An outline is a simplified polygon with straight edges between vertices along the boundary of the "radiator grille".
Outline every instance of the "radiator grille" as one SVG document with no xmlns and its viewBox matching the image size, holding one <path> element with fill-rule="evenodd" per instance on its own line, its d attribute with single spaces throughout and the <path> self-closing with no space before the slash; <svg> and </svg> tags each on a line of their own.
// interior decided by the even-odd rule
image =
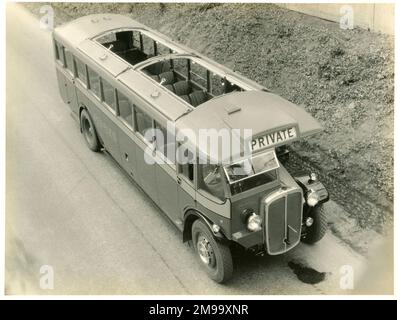
<svg viewBox="0 0 397 320">
<path fill-rule="evenodd" d="M 299 243 L 300 239 L 302 218 L 302 194 L 300 189 L 288 189 L 286 190 L 279 190 L 266 198 L 262 207 L 266 225 L 264 230 L 268 254 L 279 254 L 287 251 Z"/>
</svg>

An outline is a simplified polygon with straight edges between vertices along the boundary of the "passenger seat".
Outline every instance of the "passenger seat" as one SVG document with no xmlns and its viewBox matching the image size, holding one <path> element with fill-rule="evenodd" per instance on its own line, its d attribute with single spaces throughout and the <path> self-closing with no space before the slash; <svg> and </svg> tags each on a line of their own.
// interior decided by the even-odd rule
<svg viewBox="0 0 397 320">
<path fill-rule="evenodd" d="M 181 96 L 188 95 L 192 92 L 191 87 L 188 81 L 182 80 L 184 81 L 179 81 L 175 83 L 174 84 L 174 90 L 176 95 Z"/>
<path fill-rule="evenodd" d="M 208 100 L 207 95 L 207 93 L 201 90 L 199 91 L 195 91 L 189 95 L 190 101 L 192 106 L 196 107 L 201 104 L 207 101 Z"/>
<path fill-rule="evenodd" d="M 158 75 L 162 73 L 166 72 L 170 70 L 170 65 L 168 61 L 161 61 L 148 66 L 144 69 L 150 72 L 150 73 L 154 75 Z"/>
</svg>

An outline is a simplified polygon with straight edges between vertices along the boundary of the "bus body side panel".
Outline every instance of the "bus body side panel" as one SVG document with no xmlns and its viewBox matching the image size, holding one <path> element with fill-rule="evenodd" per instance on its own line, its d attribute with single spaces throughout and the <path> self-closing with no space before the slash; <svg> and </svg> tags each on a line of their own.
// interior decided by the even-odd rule
<svg viewBox="0 0 397 320">
<path fill-rule="evenodd" d="M 59 90 L 63 101 L 68 104 L 71 109 L 73 113 L 78 114 L 78 109 L 77 96 L 76 92 L 74 76 L 69 73 L 69 71 L 62 67 L 56 61 L 56 71 L 58 83 Z"/>
<path fill-rule="evenodd" d="M 68 91 L 67 86 L 66 77 L 63 72 L 62 67 L 61 67 L 57 64 L 56 68 L 56 72 L 58 84 L 59 92 L 61 97 L 64 102 L 64 103 L 68 104 Z"/>
<path fill-rule="evenodd" d="M 120 164 L 126 171 L 130 177 L 132 177 L 140 186 L 140 181 L 139 176 L 137 173 L 136 148 L 136 138 L 134 133 L 128 128 L 124 124 L 120 123 L 118 131 L 118 139 L 120 155 Z"/>
<path fill-rule="evenodd" d="M 142 188 L 150 197 L 156 204 L 159 204 L 157 191 L 156 180 L 156 172 L 154 164 L 149 164 L 149 162 L 154 163 L 155 159 L 152 155 L 152 149 L 144 142 L 140 140 L 142 139 L 137 139 L 136 151 L 136 155 L 137 175 L 140 182 L 140 185 Z"/>
<path fill-rule="evenodd" d="M 178 185 L 178 203 L 179 211 L 178 213 L 182 222 L 184 219 L 184 214 L 187 210 L 192 208 L 196 208 L 196 192 L 193 186 L 186 182 L 185 179 L 180 176 L 179 177 L 181 182 Z"/>
<path fill-rule="evenodd" d="M 77 94 L 77 90 L 75 85 L 75 81 L 69 73 L 67 76 L 66 74 L 66 85 L 68 101 L 69 106 L 74 114 L 77 115 L 78 113 L 78 107 Z"/>
<path fill-rule="evenodd" d="M 119 129 L 116 123 L 116 116 L 105 106 L 97 100 L 94 105 L 95 105 L 93 117 L 96 125 L 99 129 L 101 133 L 101 137 L 103 141 L 103 146 L 112 156 L 120 165 L 121 163 L 121 159 L 118 140 L 118 133 Z"/>
<path fill-rule="evenodd" d="M 176 178 L 176 169 L 167 164 L 160 164 L 155 164 L 156 178 L 156 184 L 159 201 L 159 205 L 161 208 L 169 217 L 178 228 L 182 228 L 181 217 L 179 213 L 178 202 L 178 194 Z M 158 158 L 160 162 L 163 159 Z"/>
<path fill-rule="evenodd" d="M 177 226 L 178 228 L 182 228 L 181 217 L 178 206 L 178 194 L 175 169 L 167 164 L 160 163 L 164 160 L 160 156 L 150 157 L 157 163 L 151 164 L 145 162 L 144 151 L 147 146 L 131 129 L 127 128 L 124 124 L 120 123 L 118 136 L 119 140 L 119 145 L 121 157 L 121 165 L 134 180 L 146 192 Z M 141 170 L 150 174 L 142 174 Z"/>
<path fill-rule="evenodd" d="M 231 206 L 230 199 L 226 199 L 226 200 L 223 204 L 219 204 L 203 196 L 198 190 L 197 195 L 197 210 L 210 220 L 211 222 L 220 226 L 222 231 L 226 237 L 230 240 L 232 236 L 231 233 Z"/>
</svg>

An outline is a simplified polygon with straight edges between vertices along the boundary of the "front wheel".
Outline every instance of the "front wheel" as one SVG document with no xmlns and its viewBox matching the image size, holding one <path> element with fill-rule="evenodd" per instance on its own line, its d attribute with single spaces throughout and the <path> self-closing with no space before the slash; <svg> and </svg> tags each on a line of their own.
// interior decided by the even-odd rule
<svg viewBox="0 0 397 320">
<path fill-rule="evenodd" d="M 211 232 L 205 223 L 200 220 L 196 220 L 192 226 L 192 237 L 194 250 L 198 257 L 199 261 L 204 268 L 211 279 L 219 283 L 224 283 L 232 277 L 233 269 L 233 263 L 230 248 L 226 245 L 215 240 Z"/>
<path fill-rule="evenodd" d="M 327 230 L 327 218 L 322 203 L 313 208 L 308 217 L 312 218 L 313 222 L 311 226 L 306 228 L 306 234 L 302 237 L 302 241 L 309 244 L 313 244 L 321 240 L 324 236 Z"/>
<path fill-rule="evenodd" d="M 83 109 L 81 113 L 80 120 L 81 127 L 82 133 L 88 146 L 92 151 L 97 152 L 100 150 L 100 145 L 94 125 L 92 120 L 87 110 Z"/>
</svg>

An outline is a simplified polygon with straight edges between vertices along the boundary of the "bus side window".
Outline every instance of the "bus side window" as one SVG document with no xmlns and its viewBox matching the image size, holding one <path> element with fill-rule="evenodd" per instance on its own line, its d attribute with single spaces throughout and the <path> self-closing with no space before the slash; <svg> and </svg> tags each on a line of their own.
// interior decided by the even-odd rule
<svg viewBox="0 0 397 320">
<path fill-rule="evenodd" d="M 102 78 L 101 78 L 103 93 L 103 100 L 116 114 L 117 110 L 116 107 L 115 94 L 115 90 L 107 81 Z"/>
<path fill-rule="evenodd" d="M 195 163 L 194 155 L 191 151 L 185 148 L 182 148 L 180 144 L 179 143 L 178 152 L 179 152 L 178 157 L 178 172 L 185 177 L 194 184 L 194 161 Z"/>
<path fill-rule="evenodd" d="M 122 119 L 128 125 L 132 128 L 133 128 L 133 113 L 132 115 L 133 106 L 129 99 L 123 94 L 119 91 L 117 90 L 118 103 L 119 109 L 119 115 Z"/>
<path fill-rule="evenodd" d="M 74 69 L 73 55 L 72 54 L 68 49 L 64 48 L 66 63 L 66 67 L 69 71 L 70 73 L 74 75 L 75 74 Z"/>
<path fill-rule="evenodd" d="M 89 67 L 87 67 L 88 69 L 88 77 L 89 89 L 100 99 L 101 99 L 100 80 L 99 75 L 95 72 Z"/>
<path fill-rule="evenodd" d="M 61 62 L 63 66 L 65 66 L 64 59 L 64 50 L 63 52 L 64 47 L 57 41 L 55 41 L 55 49 L 56 59 Z"/>
<path fill-rule="evenodd" d="M 145 136 L 148 130 L 153 128 L 153 123 L 151 117 L 150 117 L 144 112 L 134 105 L 134 109 L 135 115 L 134 113 L 135 125 L 136 131 L 140 133 L 148 142 L 153 143 L 154 141 L 153 137 L 151 137 Z"/>
<path fill-rule="evenodd" d="M 75 57 L 76 68 L 76 72 L 77 78 L 79 78 L 86 86 L 87 84 L 87 74 L 86 65 L 77 58 Z"/>
</svg>

